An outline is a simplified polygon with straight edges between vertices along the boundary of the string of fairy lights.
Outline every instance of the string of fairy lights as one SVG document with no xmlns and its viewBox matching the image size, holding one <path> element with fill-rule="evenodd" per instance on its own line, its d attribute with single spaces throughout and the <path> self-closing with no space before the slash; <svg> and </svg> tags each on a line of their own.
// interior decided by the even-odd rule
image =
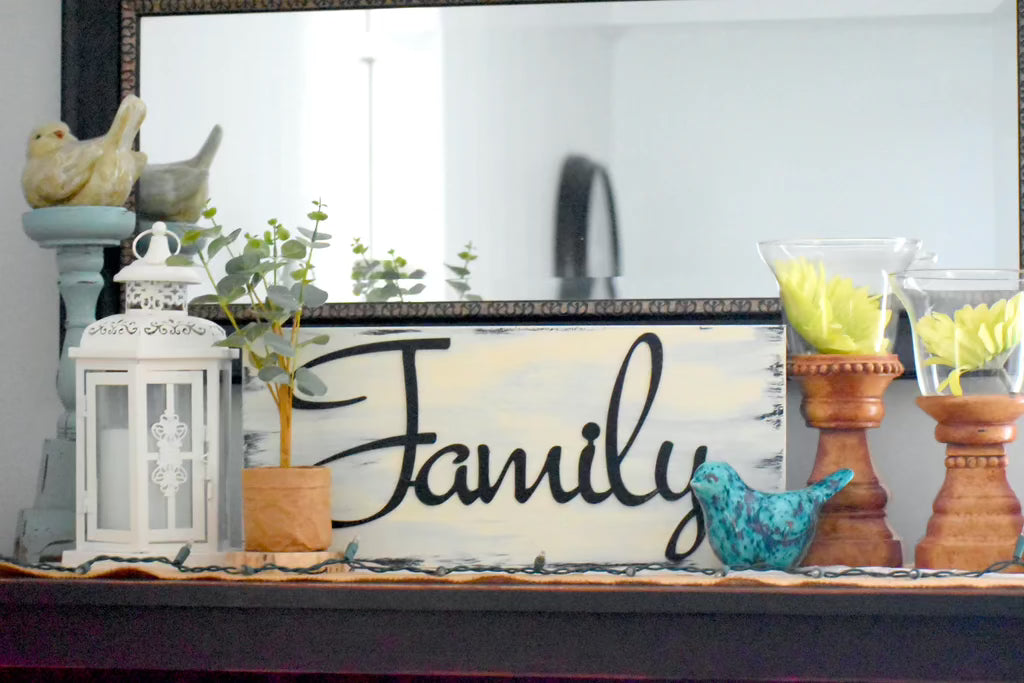
<svg viewBox="0 0 1024 683">
<path fill-rule="evenodd" d="M 351 558 L 329 558 L 306 567 L 292 567 L 269 563 L 258 566 L 211 565 L 205 566 L 185 565 L 191 547 L 184 545 L 173 559 L 161 556 L 143 557 L 126 557 L 114 555 L 100 555 L 74 566 L 48 562 L 26 563 L 0 556 L 0 561 L 23 569 L 68 575 L 88 575 L 97 564 L 111 562 L 129 566 L 134 565 L 162 566 L 173 569 L 183 575 L 222 574 L 233 576 L 254 577 L 271 572 L 303 576 L 324 574 L 341 565 L 350 570 L 382 575 L 405 573 L 438 577 L 471 574 L 546 576 L 604 575 L 618 577 L 635 577 L 641 574 L 654 572 L 717 578 L 741 571 L 759 573 L 778 572 L 810 579 L 882 578 L 916 580 L 951 578 L 979 578 L 1000 574 L 1012 569 L 1024 570 L 1024 562 L 1021 558 L 1024 544 L 1024 538 L 1018 544 L 1014 559 L 997 562 L 982 570 L 932 570 L 912 568 L 819 567 L 814 566 L 785 569 L 770 569 L 756 566 L 708 568 L 670 563 L 568 563 L 548 564 L 540 555 L 532 564 L 519 566 L 475 564 L 458 564 L 447 566 L 427 567 L 418 562 L 405 560 L 380 560 Z"/>
</svg>

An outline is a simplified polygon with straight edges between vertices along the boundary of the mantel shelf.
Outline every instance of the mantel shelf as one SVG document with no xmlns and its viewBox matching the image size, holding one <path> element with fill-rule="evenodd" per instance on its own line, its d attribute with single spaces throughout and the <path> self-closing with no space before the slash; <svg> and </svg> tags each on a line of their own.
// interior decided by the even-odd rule
<svg viewBox="0 0 1024 683">
<path fill-rule="evenodd" d="M 18 578 L 0 580 L 0 666 L 59 666 L 129 669 L 436 674 L 568 675 L 682 678 L 811 678 L 1019 678 L 1019 635 L 1024 627 L 1024 590 L 1008 588 L 960 589 L 898 589 L 618 586 L 535 586 L 486 583 L 429 585 L 400 583 L 354 584 Z"/>
</svg>

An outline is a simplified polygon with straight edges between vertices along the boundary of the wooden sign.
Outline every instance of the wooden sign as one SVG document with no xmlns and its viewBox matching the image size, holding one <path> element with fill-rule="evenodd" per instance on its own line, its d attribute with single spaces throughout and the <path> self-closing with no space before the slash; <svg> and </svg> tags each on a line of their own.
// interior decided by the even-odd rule
<svg viewBox="0 0 1024 683">
<path fill-rule="evenodd" d="M 706 459 L 730 462 L 752 487 L 770 491 L 784 488 L 784 340 L 779 325 L 583 325 L 460 326 L 432 325 L 414 328 L 334 327 L 304 331 L 331 335 L 328 346 L 310 346 L 305 361 L 330 387 L 326 397 L 296 399 L 294 464 L 326 464 L 332 469 L 335 546 L 341 548 L 358 536 L 360 558 L 413 560 L 429 567 L 462 564 L 529 566 L 543 550 L 548 563 L 640 563 L 684 561 L 701 566 L 719 565 L 704 538 L 703 517 L 687 486 L 694 468 Z M 247 371 L 243 403 L 247 466 L 276 464 L 278 428 L 273 402 L 262 384 Z"/>
</svg>

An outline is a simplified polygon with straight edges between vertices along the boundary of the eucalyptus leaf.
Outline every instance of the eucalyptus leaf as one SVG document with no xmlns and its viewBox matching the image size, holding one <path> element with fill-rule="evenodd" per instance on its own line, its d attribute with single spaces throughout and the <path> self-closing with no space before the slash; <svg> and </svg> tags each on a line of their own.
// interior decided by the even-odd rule
<svg viewBox="0 0 1024 683">
<path fill-rule="evenodd" d="M 305 258 L 307 251 L 306 246 L 302 242 L 297 239 L 293 239 L 284 243 L 281 247 L 280 253 L 283 257 L 291 259 L 300 259 Z"/>
<path fill-rule="evenodd" d="M 244 348 L 248 341 L 243 333 L 239 330 L 234 332 L 225 339 L 217 342 L 213 345 L 218 346 L 232 348 Z"/>
<path fill-rule="evenodd" d="M 287 311 L 297 311 L 300 307 L 299 302 L 289 289 L 283 286 L 268 286 L 267 293 L 267 299 L 276 305 Z"/>
<path fill-rule="evenodd" d="M 176 254 L 168 257 L 165 261 L 165 265 L 169 266 L 180 267 L 185 266 L 185 267 L 194 265 L 192 261 L 191 257 L 181 254 Z"/>
<path fill-rule="evenodd" d="M 328 219 L 328 215 L 321 211 L 313 211 L 306 215 L 311 220 L 319 222 L 324 221 Z"/>
<path fill-rule="evenodd" d="M 235 229 L 225 237 L 228 244 L 234 243 L 241 234 L 241 229 Z"/>
<path fill-rule="evenodd" d="M 295 352 L 289 341 L 276 333 L 272 332 L 266 332 L 261 339 L 268 349 L 279 355 L 290 358 L 294 357 Z"/>
<path fill-rule="evenodd" d="M 409 273 L 405 277 L 412 279 L 422 279 L 427 273 L 421 269 L 417 269 Z"/>
<path fill-rule="evenodd" d="M 233 302 L 246 295 L 248 290 L 242 286 L 237 288 L 233 289 L 221 297 L 223 300 L 222 304 L 225 305 Z"/>
<path fill-rule="evenodd" d="M 470 271 L 467 268 L 458 266 L 454 266 L 447 264 L 444 265 L 456 275 L 460 277 L 467 277 L 470 275 Z"/>
<path fill-rule="evenodd" d="M 197 229 L 186 230 L 182 237 L 181 242 L 181 246 L 184 247 L 195 245 L 202 237 L 202 231 Z"/>
<path fill-rule="evenodd" d="M 425 288 L 425 284 L 421 283 L 417 283 L 408 289 L 406 293 L 414 295 L 422 292 Z"/>
<path fill-rule="evenodd" d="M 304 305 L 315 308 L 324 304 L 328 298 L 328 293 L 312 284 L 307 284 L 304 289 L 303 295 Z"/>
<path fill-rule="evenodd" d="M 242 334 L 250 341 L 255 341 L 258 339 L 271 329 L 271 324 L 264 322 L 249 322 L 246 326 L 241 329 Z"/>
<path fill-rule="evenodd" d="M 222 296 L 226 296 L 235 289 L 242 288 L 244 290 L 249 281 L 249 274 L 237 273 L 227 275 L 217 282 L 216 289 L 218 294 Z"/>
<path fill-rule="evenodd" d="M 216 215 L 217 211 L 216 207 L 208 207 L 202 211 L 201 216 L 206 219 L 212 219 Z"/>
<path fill-rule="evenodd" d="M 314 372 L 304 367 L 300 367 L 295 372 L 295 379 L 297 388 L 304 393 L 309 395 L 316 396 L 324 395 L 327 391 L 327 386 Z"/>
<path fill-rule="evenodd" d="M 258 376 L 263 382 L 282 384 L 290 384 L 290 378 L 287 372 L 277 365 L 267 365 L 260 369 Z"/>
<path fill-rule="evenodd" d="M 320 334 L 311 338 L 300 343 L 299 346 L 301 348 L 310 345 L 324 345 L 328 343 L 330 339 L 329 335 L 325 334 Z"/>
<path fill-rule="evenodd" d="M 482 301 L 483 299 L 480 295 L 474 294 L 466 294 L 465 299 L 469 301 Z"/>
<path fill-rule="evenodd" d="M 471 287 L 468 283 L 459 280 L 451 279 L 445 280 L 449 285 L 455 289 L 460 292 L 465 292 L 469 291 Z"/>
<path fill-rule="evenodd" d="M 257 275 L 264 275 L 288 264 L 284 261 L 277 261 L 275 262 L 267 262 L 259 263 L 250 269 L 250 272 Z"/>
<path fill-rule="evenodd" d="M 329 241 L 332 237 L 332 235 L 318 230 L 316 231 L 300 227 L 297 229 L 300 234 L 312 241 Z"/>
<path fill-rule="evenodd" d="M 227 239 L 223 236 L 219 236 L 212 240 L 207 247 L 207 259 L 213 259 L 220 250 L 227 246 Z"/>
<path fill-rule="evenodd" d="M 306 278 L 307 273 L 310 270 L 304 267 L 291 272 L 290 276 L 293 280 L 300 281 Z"/>
<path fill-rule="evenodd" d="M 215 294 L 204 294 L 194 298 L 190 301 L 190 305 L 195 305 L 220 304 L 220 297 Z"/>
<path fill-rule="evenodd" d="M 259 255 L 249 252 L 229 259 L 225 264 L 225 272 L 229 274 L 242 273 L 251 274 L 252 269 L 259 263 Z"/>
</svg>

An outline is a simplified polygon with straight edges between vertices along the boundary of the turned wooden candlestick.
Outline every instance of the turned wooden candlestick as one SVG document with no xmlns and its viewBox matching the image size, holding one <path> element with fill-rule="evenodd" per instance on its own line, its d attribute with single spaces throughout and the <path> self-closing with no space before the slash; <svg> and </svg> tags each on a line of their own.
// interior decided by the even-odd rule
<svg viewBox="0 0 1024 683">
<path fill-rule="evenodd" d="M 804 396 L 800 410 L 808 425 L 820 430 L 817 452 L 809 483 L 817 482 L 838 469 L 848 468 L 854 471 L 854 479 L 824 506 L 820 514 L 816 535 L 802 565 L 902 566 L 902 546 L 886 519 L 887 492 L 877 477 L 867 444 L 866 429 L 879 427 L 885 413 L 882 397 L 890 383 L 904 371 L 896 355 L 862 356 L 832 355 L 795 356 L 789 362 L 789 375 L 802 383 Z"/>
<path fill-rule="evenodd" d="M 1013 441 L 1016 435 L 1016 419 L 1024 413 L 1024 398 L 999 395 L 977 395 L 973 396 L 926 396 L 917 398 L 918 405 L 938 422 L 935 433 L 936 440 L 946 444 L 946 477 L 933 505 L 933 513 L 928 523 L 926 535 L 916 548 L 915 563 L 918 568 L 958 569 L 972 571 L 982 570 L 998 562 L 1012 559 L 1016 542 L 1024 524 L 1019 501 L 1007 480 L 1004 444 Z"/>
</svg>

